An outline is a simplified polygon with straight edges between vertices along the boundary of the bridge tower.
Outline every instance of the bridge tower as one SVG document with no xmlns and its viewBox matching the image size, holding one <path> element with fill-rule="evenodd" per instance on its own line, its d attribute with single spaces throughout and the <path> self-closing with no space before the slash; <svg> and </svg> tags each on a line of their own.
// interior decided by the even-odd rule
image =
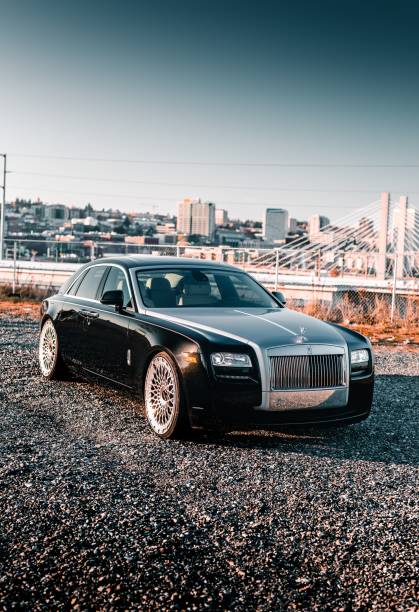
<svg viewBox="0 0 419 612">
<path fill-rule="evenodd" d="M 407 206 L 409 199 L 405 196 L 400 196 L 399 203 L 399 210 L 394 212 L 394 224 L 393 230 L 395 242 L 394 246 L 395 256 L 397 259 L 397 278 L 403 278 L 405 265 L 406 237 Z"/>
<path fill-rule="evenodd" d="M 386 270 L 387 242 L 388 240 L 389 212 L 390 193 L 384 191 L 381 195 L 380 220 L 379 230 L 378 249 L 377 279 L 385 280 Z"/>
</svg>

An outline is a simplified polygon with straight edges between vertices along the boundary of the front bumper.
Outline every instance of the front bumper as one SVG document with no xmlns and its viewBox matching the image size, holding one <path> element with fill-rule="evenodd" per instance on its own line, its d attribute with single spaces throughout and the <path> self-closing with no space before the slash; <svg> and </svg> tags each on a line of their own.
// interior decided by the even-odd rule
<svg viewBox="0 0 419 612">
<path fill-rule="evenodd" d="M 295 410 L 271 411 L 261 410 L 247 404 L 249 395 L 224 396 L 224 402 L 220 397 L 218 402 L 207 409 L 199 407 L 190 409 L 192 426 L 197 428 L 214 429 L 220 429 L 236 427 L 247 428 L 275 425 L 302 425 L 336 423 L 348 424 L 358 422 L 368 417 L 370 413 L 373 399 L 374 375 L 370 375 L 350 381 L 348 402 L 344 406 L 336 407 L 326 407 L 302 408 Z"/>
<path fill-rule="evenodd" d="M 189 405 L 190 418 L 192 426 L 198 428 L 213 429 L 261 427 L 272 425 L 291 424 L 355 423 L 368 417 L 372 405 L 374 381 L 373 368 L 365 374 L 350 375 L 347 359 L 343 385 L 339 388 L 292 391 L 264 391 L 261 380 L 246 384 L 216 384 L 209 387 L 205 403 L 197 401 Z"/>
</svg>

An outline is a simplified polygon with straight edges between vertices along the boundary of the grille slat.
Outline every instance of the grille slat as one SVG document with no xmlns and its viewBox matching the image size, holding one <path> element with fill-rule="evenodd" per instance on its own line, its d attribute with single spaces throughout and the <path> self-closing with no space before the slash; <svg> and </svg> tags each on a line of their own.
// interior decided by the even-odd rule
<svg viewBox="0 0 419 612">
<path fill-rule="evenodd" d="M 275 390 L 288 389 L 307 389 L 330 388 L 342 386 L 344 384 L 343 375 L 343 356 L 339 354 L 330 354 L 325 355 L 304 355 L 278 356 L 270 357 L 271 389 Z"/>
</svg>

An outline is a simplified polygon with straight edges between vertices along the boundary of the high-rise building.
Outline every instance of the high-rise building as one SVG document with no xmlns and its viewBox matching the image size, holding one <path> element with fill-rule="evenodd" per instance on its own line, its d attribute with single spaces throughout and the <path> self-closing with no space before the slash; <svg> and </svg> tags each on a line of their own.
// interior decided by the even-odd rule
<svg viewBox="0 0 419 612">
<path fill-rule="evenodd" d="M 290 218 L 289 221 L 289 232 L 290 234 L 294 234 L 297 232 L 298 224 L 297 219 L 293 218 Z"/>
<path fill-rule="evenodd" d="M 263 228 L 263 235 L 266 240 L 271 242 L 284 240 L 288 232 L 288 211 L 280 208 L 266 208 Z"/>
<path fill-rule="evenodd" d="M 215 212 L 215 222 L 216 226 L 223 226 L 227 224 L 228 222 L 228 214 L 226 210 L 217 208 Z"/>
<path fill-rule="evenodd" d="M 183 234 L 187 235 L 191 235 L 191 208 L 193 200 L 189 198 L 185 198 L 185 199 L 177 203 L 177 231 Z"/>
<path fill-rule="evenodd" d="M 204 202 L 199 199 L 194 199 L 186 198 L 182 201 L 178 202 L 178 209 L 177 228 L 178 232 L 188 235 L 196 234 L 212 238 L 214 233 L 215 225 L 215 204 L 210 202 Z"/>
<path fill-rule="evenodd" d="M 68 220 L 69 216 L 69 211 L 68 207 L 62 204 L 53 204 L 45 207 L 45 219 L 52 225 L 58 227 L 62 225 Z"/>
<path fill-rule="evenodd" d="M 325 216 L 318 214 L 313 214 L 309 220 L 309 237 L 312 238 L 316 236 L 320 233 L 320 230 L 330 224 L 330 219 Z"/>
</svg>

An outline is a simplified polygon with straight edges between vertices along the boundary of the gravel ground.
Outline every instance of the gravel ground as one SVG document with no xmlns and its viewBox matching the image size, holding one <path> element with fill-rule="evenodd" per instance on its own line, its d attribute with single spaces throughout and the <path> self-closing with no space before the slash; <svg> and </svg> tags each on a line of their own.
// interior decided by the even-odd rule
<svg viewBox="0 0 419 612">
<path fill-rule="evenodd" d="M 415 542 L 417 523 L 417 440 L 414 433 L 418 404 L 418 353 L 400 349 L 377 349 L 377 379 L 374 411 L 369 420 L 347 428 L 284 430 L 277 432 L 237 432 L 221 437 L 204 437 L 192 442 L 162 442 L 148 432 L 139 403 L 116 391 L 85 382 L 42 382 L 36 366 L 37 325 L 33 322 L 4 318 L 0 320 L 0 405 L 0 605 L 4 608 L 126 608 L 271 610 L 276 609 L 402 609 L 415 609 Z"/>
</svg>

